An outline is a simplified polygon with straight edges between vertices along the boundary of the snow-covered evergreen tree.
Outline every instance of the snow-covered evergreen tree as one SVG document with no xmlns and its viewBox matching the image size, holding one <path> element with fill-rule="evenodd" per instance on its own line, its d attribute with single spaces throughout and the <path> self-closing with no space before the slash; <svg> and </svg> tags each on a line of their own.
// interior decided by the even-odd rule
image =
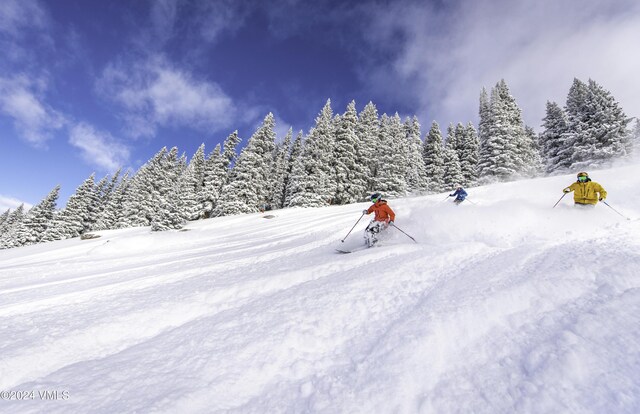
<svg viewBox="0 0 640 414">
<path fill-rule="evenodd" d="M 205 164 L 204 185 L 200 201 L 205 217 L 211 217 L 220 196 L 222 188 L 227 182 L 229 173 L 226 160 L 221 153 L 221 147 L 219 143 L 207 158 Z"/>
<path fill-rule="evenodd" d="M 546 172 L 549 173 L 559 170 L 567 169 L 570 165 L 570 158 L 561 157 L 560 152 L 563 147 L 563 138 L 568 130 L 568 122 L 567 117 L 564 111 L 557 103 L 553 102 L 547 101 L 546 106 L 546 115 L 542 123 L 543 130 L 540 135 L 539 142 Z"/>
<path fill-rule="evenodd" d="M 278 144 L 274 152 L 273 172 L 270 176 L 271 184 L 270 183 L 271 192 L 268 203 L 271 209 L 279 209 L 283 207 L 285 199 L 285 195 L 288 178 L 289 164 L 289 154 L 291 150 L 292 130 L 290 127 L 282 143 Z"/>
<path fill-rule="evenodd" d="M 83 182 L 69 199 L 65 207 L 52 220 L 46 230 L 42 235 L 41 241 L 53 241 L 77 237 L 85 232 L 90 226 L 89 220 L 91 213 L 90 209 L 97 198 L 96 193 L 96 188 L 94 180 L 94 174 L 93 174 Z"/>
<path fill-rule="evenodd" d="M 11 211 L 4 222 L 0 227 L 0 249 L 12 247 L 16 244 L 15 237 L 14 229 L 23 221 L 25 215 L 24 208 L 24 204 L 22 204 L 15 209 L 16 210 Z"/>
<path fill-rule="evenodd" d="M 407 189 L 409 192 L 422 193 L 428 191 L 428 178 L 423 156 L 423 143 L 421 139 L 421 126 L 416 116 L 406 120 L 404 124 L 405 135 L 407 140 L 406 151 L 407 169 L 405 180 L 407 184 Z"/>
<path fill-rule="evenodd" d="M 310 132 L 304 144 L 304 149 L 299 161 L 301 165 L 294 165 L 295 187 L 289 201 L 289 206 L 312 207 L 325 206 L 331 204 L 335 194 L 336 187 L 334 174 L 332 169 L 335 140 L 335 135 L 333 117 L 330 100 L 329 99 L 316 119 L 315 127 Z"/>
<path fill-rule="evenodd" d="M 205 157 L 205 146 L 203 142 L 200 146 L 190 161 L 186 169 L 183 173 L 179 181 L 183 188 L 179 190 L 180 194 L 181 208 L 184 209 L 184 213 L 187 220 L 194 220 L 205 217 L 206 213 L 206 206 L 200 202 L 204 197 L 204 188 L 206 164 Z"/>
<path fill-rule="evenodd" d="M 153 219 L 156 213 L 158 201 L 160 198 L 159 188 L 171 188 L 167 180 L 164 166 L 169 164 L 165 159 L 168 153 L 166 147 L 164 147 L 157 153 L 139 169 L 131 179 L 123 200 L 122 211 L 115 226 L 117 228 L 122 228 L 142 226 L 148 226 Z M 177 156 L 177 148 L 173 148 L 169 154 L 172 158 Z"/>
<path fill-rule="evenodd" d="M 194 206 L 189 199 L 193 196 L 194 172 L 196 168 L 191 169 L 187 167 L 183 169 L 182 173 L 172 188 L 167 192 L 163 196 L 159 201 L 158 207 L 153 219 L 150 224 L 152 231 L 161 231 L 182 229 L 187 222 L 193 215 L 193 210 L 189 209 Z"/>
<path fill-rule="evenodd" d="M 56 203 L 59 196 L 60 186 L 56 186 L 42 201 L 33 207 L 25 214 L 23 219 L 14 226 L 7 237 L 7 244 L 3 247 L 15 247 L 39 243 L 54 217 L 56 212 Z"/>
<path fill-rule="evenodd" d="M 122 210 L 126 191 L 130 183 L 129 174 L 127 171 L 120 181 L 116 183 L 107 200 L 104 209 L 102 210 L 92 228 L 92 230 L 106 230 L 115 228 L 115 226 Z M 116 178 L 119 174 L 114 175 L 114 180 L 118 178 Z"/>
<path fill-rule="evenodd" d="M 364 158 L 361 153 L 363 149 L 359 136 L 357 135 L 358 117 L 356 110 L 355 102 L 351 100 L 345 112 L 338 123 L 335 141 L 335 153 L 333 158 L 334 162 L 333 168 L 335 173 L 336 190 L 333 202 L 336 204 L 347 204 L 362 201 L 366 198 L 367 182 L 367 175 L 368 169 L 365 165 L 358 162 Z"/>
<path fill-rule="evenodd" d="M 428 186 L 430 192 L 440 192 L 444 190 L 444 155 L 443 140 L 439 126 L 437 122 L 433 121 L 429 132 L 424 141 L 423 156 L 428 179 L 429 179 Z"/>
<path fill-rule="evenodd" d="M 3 232 L 4 226 L 8 219 L 11 211 L 12 210 L 8 209 L 1 215 L 0 216 L 0 236 Z"/>
<path fill-rule="evenodd" d="M 376 174 L 374 178 L 375 191 L 382 193 L 386 197 L 397 197 L 405 195 L 407 191 L 407 187 L 406 178 L 408 161 L 406 157 L 407 151 L 406 147 L 408 142 L 405 136 L 403 125 L 397 112 L 394 116 L 389 117 L 385 114 L 381 117 L 379 133 L 379 147 L 377 153 L 377 159 L 378 165 L 376 169 Z"/>
<path fill-rule="evenodd" d="M 635 125 L 633 129 L 630 134 L 631 134 L 632 140 L 632 153 L 637 156 L 640 152 L 640 119 L 636 117 Z"/>
<path fill-rule="evenodd" d="M 375 191 L 375 177 L 377 173 L 377 149 L 380 147 L 379 142 L 380 134 L 379 136 L 380 120 L 376 106 L 370 101 L 359 114 L 357 133 L 361 143 L 361 149 L 357 163 L 365 166 L 365 172 L 368 176 L 366 193 L 370 193 Z"/>
<path fill-rule="evenodd" d="M 447 144 L 444 149 L 443 154 L 444 171 L 443 178 L 443 182 L 444 190 L 448 191 L 452 189 L 455 189 L 456 185 L 461 185 L 464 178 L 462 174 L 458 154 L 454 148 Z M 453 143 L 455 143 L 454 139 Z"/>
<path fill-rule="evenodd" d="M 262 124 L 252 136 L 238 158 L 234 168 L 232 169 L 229 183 L 223 187 L 221 196 L 216 210 L 223 215 L 257 212 L 268 202 L 270 191 L 268 177 L 272 170 L 272 156 L 275 146 L 275 123 L 273 114 L 269 113 L 265 118 Z"/>
<path fill-rule="evenodd" d="M 539 159 L 536 155 L 535 148 L 535 143 L 531 141 L 531 137 L 526 133 L 520 110 L 505 81 L 501 79 L 491 91 L 489 119 L 481 119 L 483 123 L 482 128 L 486 137 L 481 137 L 480 143 L 479 166 L 479 174 L 486 179 L 510 179 L 523 174 L 530 174 L 536 171 Z M 485 104 L 481 98 L 481 106 Z M 487 108 L 481 108 L 481 113 Z"/>
<path fill-rule="evenodd" d="M 224 168 L 228 169 L 232 168 L 237 158 L 237 147 L 241 141 L 238 135 L 238 131 L 236 130 L 228 136 L 225 140 L 223 144 L 223 149 L 222 156 L 224 160 Z"/>
<path fill-rule="evenodd" d="M 284 207 L 292 206 L 292 200 L 301 190 L 302 175 L 306 174 L 302 158 L 303 150 L 303 132 L 299 131 L 293 143 L 288 162 L 288 167 L 289 169 L 287 175 L 288 178 L 285 193 Z"/>
<path fill-rule="evenodd" d="M 569 166 L 571 170 L 590 168 L 605 165 L 617 158 L 627 155 L 631 149 L 631 141 L 626 127 L 630 121 L 626 116 L 611 94 L 590 78 L 587 84 L 575 78 L 568 94 L 565 110 L 568 124 L 567 130 L 562 137 L 562 148 L 557 155 L 564 160 L 570 160 Z"/>
<path fill-rule="evenodd" d="M 491 109 L 489 97 L 487 92 L 485 88 L 483 87 L 480 94 L 479 103 L 479 119 L 478 132 L 479 146 L 482 147 L 488 136 L 488 126 L 490 121 L 491 115 Z"/>
<path fill-rule="evenodd" d="M 477 133 L 472 123 L 470 121 L 465 128 L 460 122 L 456 127 L 457 146 L 456 150 L 460 164 L 460 170 L 463 178 L 459 183 L 464 186 L 469 186 L 475 184 L 478 177 L 479 143 Z"/>
<path fill-rule="evenodd" d="M 104 216 L 104 212 L 120 179 L 121 169 L 118 169 L 111 177 L 105 176 L 96 186 L 96 192 L 97 198 L 94 203 L 90 208 L 90 224 L 88 230 L 96 230 L 103 229 L 101 221 Z"/>
<path fill-rule="evenodd" d="M 454 126 L 451 122 L 447 128 L 447 134 L 445 142 L 446 149 L 447 148 L 451 149 L 457 152 L 458 148 L 458 144 L 459 132 Z"/>
</svg>

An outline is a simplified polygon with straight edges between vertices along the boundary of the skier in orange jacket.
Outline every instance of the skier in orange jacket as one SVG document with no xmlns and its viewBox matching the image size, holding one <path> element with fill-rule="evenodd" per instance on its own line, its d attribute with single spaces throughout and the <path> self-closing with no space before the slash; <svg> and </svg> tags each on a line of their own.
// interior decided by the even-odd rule
<svg viewBox="0 0 640 414">
<path fill-rule="evenodd" d="M 381 231 L 386 229 L 395 219 L 395 212 L 388 206 L 387 201 L 382 199 L 382 195 L 379 193 L 375 193 L 370 196 L 370 199 L 374 204 L 367 209 L 363 210 L 363 214 L 367 214 L 375 213 L 374 220 L 371 221 L 365 230 L 365 240 L 370 248 L 378 242 L 377 236 Z"/>
</svg>

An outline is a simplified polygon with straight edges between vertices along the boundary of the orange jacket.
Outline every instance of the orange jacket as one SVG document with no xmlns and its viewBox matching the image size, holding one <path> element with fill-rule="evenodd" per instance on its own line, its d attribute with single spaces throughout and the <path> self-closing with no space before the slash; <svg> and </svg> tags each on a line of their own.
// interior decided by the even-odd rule
<svg viewBox="0 0 640 414">
<path fill-rule="evenodd" d="M 368 214 L 375 212 L 375 221 L 382 221 L 387 222 L 395 220 L 395 214 L 391 208 L 387 204 L 386 200 L 380 200 L 368 208 L 367 213 Z"/>
</svg>

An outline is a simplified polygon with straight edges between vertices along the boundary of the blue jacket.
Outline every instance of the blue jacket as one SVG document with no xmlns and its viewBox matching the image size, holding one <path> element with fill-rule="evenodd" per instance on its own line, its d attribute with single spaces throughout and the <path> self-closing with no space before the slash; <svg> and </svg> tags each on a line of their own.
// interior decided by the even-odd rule
<svg viewBox="0 0 640 414">
<path fill-rule="evenodd" d="M 456 190 L 453 194 L 448 195 L 451 197 L 452 196 L 456 196 L 456 199 L 459 200 L 464 200 L 467 196 L 468 195 L 466 191 L 462 188 L 461 187 L 457 189 Z"/>
</svg>

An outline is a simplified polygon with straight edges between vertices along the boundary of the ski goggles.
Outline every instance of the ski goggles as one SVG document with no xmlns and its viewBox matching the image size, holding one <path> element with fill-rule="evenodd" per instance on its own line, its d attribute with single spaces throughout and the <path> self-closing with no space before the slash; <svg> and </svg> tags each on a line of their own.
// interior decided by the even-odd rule
<svg viewBox="0 0 640 414">
<path fill-rule="evenodd" d="M 579 176 L 578 179 L 578 181 L 585 182 L 583 181 L 587 181 L 588 177 L 586 176 Z"/>
</svg>

